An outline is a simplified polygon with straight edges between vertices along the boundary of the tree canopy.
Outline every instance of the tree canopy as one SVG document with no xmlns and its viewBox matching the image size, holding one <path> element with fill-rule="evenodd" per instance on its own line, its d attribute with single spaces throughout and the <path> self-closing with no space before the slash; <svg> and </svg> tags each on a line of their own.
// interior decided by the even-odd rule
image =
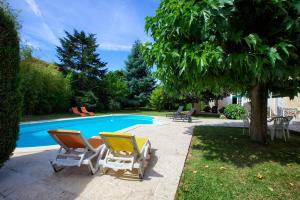
<svg viewBox="0 0 300 200">
<path fill-rule="evenodd" d="M 163 0 L 154 16 L 146 18 L 146 29 L 154 39 L 154 43 L 146 43 L 144 53 L 149 63 L 157 66 L 157 74 L 164 83 L 179 88 L 215 89 L 224 87 L 234 91 L 241 91 L 249 94 L 254 111 L 252 116 L 251 135 L 253 141 L 266 142 L 266 102 L 269 91 L 292 97 L 299 91 L 300 35 L 300 3 L 296 0 L 287 1 L 283 0 L 258 1 L 254 0 L 213 0 L 207 1 L 185 0 Z"/>
<path fill-rule="evenodd" d="M 60 62 L 58 65 L 60 69 L 67 77 L 71 83 L 72 89 L 74 93 L 72 101 L 72 105 L 75 106 L 75 105 L 80 106 L 84 104 L 91 107 L 101 106 L 103 107 L 102 103 L 107 100 L 105 99 L 106 94 L 103 91 L 103 85 L 102 78 L 104 77 L 107 70 L 105 67 L 106 63 L 101 61 L 100 56 L 97 52 L 98 45 L 96 41 L 96 37 L 95 34 L 87 34 L 83 31 L 80 32 L 76 30 L 72 34 L 66 31 L 65 32 L 66 36 L 60 39 L 61 46 L 57 46 L 57 56 Z M 99 102 L 97 98 L 102 98 L 103 96 L 103 101 Z M 97 105 L 98 102 L 102 105 Z"/>
<path fill-rule="evenodd" d="M 150 69 L 147 65 L 145 61 L 142 53 L 141 48 L 142 45 L 140 41 L 136 41 L 133 46 L 131 52 L 131 53 L 128 57 L 128 59 L 125 64 L 126 64 L 125 75 L 126 78 L 129 91 L 129 99 L 128 104 L 135 107 L 141 106 L 145 106 L 147 102 L 151 92 L 154 88 L 155 81 L 151 74 L 151 70 Z"/>
</svg>

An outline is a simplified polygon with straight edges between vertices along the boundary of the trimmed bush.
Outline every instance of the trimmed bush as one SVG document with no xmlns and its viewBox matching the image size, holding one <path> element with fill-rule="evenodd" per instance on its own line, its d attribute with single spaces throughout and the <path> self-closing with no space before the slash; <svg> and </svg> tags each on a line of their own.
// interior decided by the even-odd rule
<svg viewBox="0 0 300 200">
<path fill-rule="evenodd" d="M 164 90 L 162 86 L 157 86 L 152 92 L 150 96 L 150 101 L 151 107 L 155 110 L 160 111 L 164 109 L 165 100 L 164 95 Z"/>
<path fill-rule="evenodd" d="M 214 113 L 218 113 L 218 107 L 217 106 L 213 106 L 211 112 Z"/>
<path fill-rule="evenodd" d="M 71 93 L 69 81 L 63 77 L 62 73 L 58 71 L 56 66 L 34 58 L 30 58 L 25 60 L 21 62 L 20 77 L 20 90 L 22 95 L 23 101 L 22 108 L 23 114 L 48 114 L 53 113 L 66 112 L 70 105 L 70 99 Z"/>
<path fill-rule="evenodd" d="M 18 137 L 19 127 L 19 112 L 20 98 L 18 90 L 18 77 L 20 57 L 19 46 L 19 41 L 18 34 L 16 28 L 16 23 L 14 18 L 9 9 L 5 8 L 0 1 L 0 168 L 5 161 L 9 159 L 9 157 L 15 148 Z"/>
<path fill-rule="evenodd" d="M 207 105 L 204 109 L 204 112 L 211 112 L 211 107 Z"/>
<path fill-rule="evenodd" d="M 245 110 L 241 105 L 235 104 L 230 104 L 226 106 L 224 110 L 224 115 L 229 119 L 241 119 L 241 117 L 244 113 L 245 115 Z"/>
<path fill-rule="evenodd" d="M 225 107 L 222 107 L 219 109 L 219 113 L 223 114 L 224 112 Z"/>
</svg>

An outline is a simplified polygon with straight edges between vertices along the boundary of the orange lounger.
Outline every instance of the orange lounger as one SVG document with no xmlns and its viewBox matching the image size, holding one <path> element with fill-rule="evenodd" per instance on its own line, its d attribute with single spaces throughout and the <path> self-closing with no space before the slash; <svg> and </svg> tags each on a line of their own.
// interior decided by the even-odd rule
<svg viewBox="0 0 300 200">
<path fill-rule="evenodd" d="M 94 116 L 95 114 L 96 113 L 87 111 L 86 107 L 81 107 L 81 109 L 82 113 L 87 114 L 91 115 L 89 116 Z"/>
<path fill-rule="evenodd" d="M 86 116 L 88 116 L 84 113 L 79 112 L 79 111 L 77 107 L 72 107 L 72 112 L 75 114 L 82 116 L 82 117 Z"/>
<path fill-rule="evenodd" d="M 99 169 L 99 161 L 103 156 L 105 152 L 105 146 L 103 140 L 98 136 L 93 137 L 87 140 L 83 136 L 80 131 L 66 130 L 49 130 L 48 132 L 56 142 L 60 145 L 60 149 L 59 149 L 57 154 L 53 160 L 49 160 L 55 172 L 60 171 L 63 167 L 76 166 L 80 167 L 82 165 L 88 165 L 92 175 Z M 98 157 L 95 166 L 92 162 L 92 159 Z"/>
</svg>

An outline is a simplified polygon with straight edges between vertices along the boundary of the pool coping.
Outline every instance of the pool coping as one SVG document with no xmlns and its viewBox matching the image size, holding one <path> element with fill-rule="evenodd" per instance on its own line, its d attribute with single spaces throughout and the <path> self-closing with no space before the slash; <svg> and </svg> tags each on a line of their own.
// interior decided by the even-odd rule
<svg viewBox="0 0 300 200">
<path fill-rule="evenodd" d="M 48 145 L 44 146 L 28 147 L 16 147 L 13 153 L 26 153 L 42 151 L 51 150 L 56 149 L 60 147 L 60 145 Z M 142 126 L 147 126 L 160 125 L 165 123 L 163 121 L 161 116 L 140 115 L 139 115 L 137 116 L 144 116 L 153 117 L 153 124 L 138 124 L 131 126 L 128 127 L 124 129 L 116 130 L 118 131 L 127 132 L 131 130 L 135 129 Z M 76 118 L 66 118 L 50 120 L 44 120 L 28 122 L 24 122 L 27 124 L 33 124 L 41 122 L 41 123 L 45 122 L 49 122 L 62 121 L 72 119 L 79 119 L 75 117 Z M 110 115 L 92 116 L 88 118 L 102 117 L 109 116 L 116 116 L 131 115 L 129 114 L 112 114 Z M 85 118 L 78 118 L 81 119 L 87 119 Z"/>
</svg>

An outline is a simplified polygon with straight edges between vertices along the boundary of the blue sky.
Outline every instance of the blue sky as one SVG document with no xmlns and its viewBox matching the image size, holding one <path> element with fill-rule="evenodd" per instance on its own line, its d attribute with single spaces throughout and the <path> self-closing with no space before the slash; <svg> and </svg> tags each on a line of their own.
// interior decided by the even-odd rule
<svg viewBox="0 0 300 200">
<path fill-rule="evenodd" d="M 73 29 L 82 30 L 88 33 L 92 33 L 96 34 L 99 47 L 98 51 L 102 60 L 108 63 L 108 69 L 112 70 L 124 68 L 124 63 L 130 51 L 133 42 L 138 39 L 143 42 L 152 40 L 144 31 L 145 19 L 146 16 L 153 16 L 159 4 L 159 0 L 8 0 L 12 8 L 20 11 L 19 16 L 19 20 L 22 26 L 21 31 L 21 40 L 34 47 L 34 55 L 49 62 L 57 62 L 55 46 L 59 45 L 59 38 L 64 36 L 64 31 L 72 32 Z"/>
</svg>

